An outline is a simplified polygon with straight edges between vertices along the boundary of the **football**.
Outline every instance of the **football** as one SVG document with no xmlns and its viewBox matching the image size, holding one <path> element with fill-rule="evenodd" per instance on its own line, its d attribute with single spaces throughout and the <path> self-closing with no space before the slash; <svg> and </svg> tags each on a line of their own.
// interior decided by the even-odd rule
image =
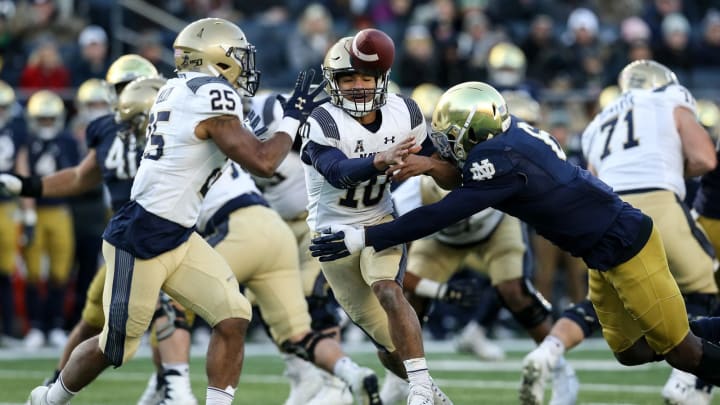
<svg viewBox="0 0 720 405">
<path fill-rule="evenodd" d="M 381 31 L 373 28 L 360 30 L 353 38 L 349 52 L 353 69 L 378 72 L 386 72 L 391 68 L 394 59 L 395 49 L 393 41 L 388 35 Z"/>
</svg>

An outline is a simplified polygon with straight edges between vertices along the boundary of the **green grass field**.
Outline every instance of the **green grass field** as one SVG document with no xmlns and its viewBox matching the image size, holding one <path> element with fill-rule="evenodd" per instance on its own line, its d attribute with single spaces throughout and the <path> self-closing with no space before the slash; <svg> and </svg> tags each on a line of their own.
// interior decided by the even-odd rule
<svg viewBox="0 0 720 405">
<path fill-rule="evenodd" d="M 521 340 L 502 342 L 509 358 L 500 362 L 482 362 L 469 355 L 455 354 L 449 342 L 429 343 L 427 347 L 429 363 L 433 377 L 457 405 L 498 404 L 516 404 L 518 382 L 520 378 L 520 363 L 531 342 Z M 578 404 L 663 404 L 660 392 L 670 370 L 664 362 L 636 367 L 623 367 L 614 360 L 602 341 L 592 339 L 568 355 L 582 384 Z M 268 345 L 249 344 L 240 386 L 236 394 L 235 404 L 282 404 L 288 394 L 288 383 L 282 375 L 283 363 Z M 152 368 L 145 349 L 141 349 L 138 356 L 120 369 L 109 369 L 72 401 L 73 405 L 91 404 L 98 405 L 133 405 L 143 390 Z M 50 374 L 56 361 L 57 351 L 50 350 L 33 353 L 0 349 L 0 405 L 23 404 L 30 390 Z M 194 346 L 191 367 L 193 389 L 198 398 L 204 398 L 205 384 L 203 349 Z M 348 346 L 348 350 L 356 361 L 383 373 L 367 342 L 360 345 Z"/>
</svg>

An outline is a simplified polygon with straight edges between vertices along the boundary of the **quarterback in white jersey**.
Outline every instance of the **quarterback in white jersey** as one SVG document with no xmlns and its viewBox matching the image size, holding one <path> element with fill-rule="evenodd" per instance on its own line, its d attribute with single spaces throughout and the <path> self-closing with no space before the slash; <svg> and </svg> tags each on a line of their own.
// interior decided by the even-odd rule
<svg viewBox="0 0 720 405">
<path fill-rule="evenodd" d="M 598 177 L 613 188 L 623 199 L 649 215 L 660 232 L 666 252 L 670 270 L 677 283 L 686 303 L 689 318 L 712 315 L 718 290 L 714 278 L 713 249 L 701 227 L 691 216 L 688 208 L 683 202 L 686 192 L 684 178 L 704 174 L 716 166 L 716 155 L 710 136 L 698 121 L 695 100 L 688 90 L 679 84 L 673 72 L 655 61 L 640 60 L 625 66 L 619 77 L 621 96 L 602 110 L 593 120 L 582 135 L 582 148 L 591 169 Z M 695 376 L 673 369 L 673 374 L 663 390 L 663 395 L 669 403 L 702 403 L 687 396 L 696 394 Z"/>
<path fill-rule="evenodd" d="M 304 141 L 301 155 L 304 163 L 309 202 L 307 224 L 317 234 L 328 230 L 337 231 L 350 227 L 371 225 L 391 220 L 394 213 L 388 173 L 390 166 L 421 162 L 422 171 L 439 177 L 443 183 L 459 182 L 459 172 L 449 163 L 430 156 L 436 151 L 426 133 L 426 122 L 415 101 L 387 92 L 388 73 L 394 53 L 391 39 L 379 30 L 366 29 L 351 37 L 343 38 L 330 48 L 323 61 L 323 70 L 331 100 L 314 110 L 301 132 Z M 424 401 L 449 401 L 433 383 L 428 372 L 423 350 L 421 331 L 417 316 L 403 295 L 401 286 L 405 264 L 405 247 L 399 246 L 382 252 L 367 249 L 345 258 L 321 263 L 322 270 L 337 300 L 352 320 L 370 336 L 379 349 L 378 354 L 382 363 L 396 375 L 410 380 L 409 404 L 420 404 Z M 376 61 L 376 67 L 355 68 L 361 61 Z M 424 156 L 412 156 L 414 152 Z"/>
<path fill-rule="evenodd" d="M 224 19 L 208 18 L 192 22 L 180 32 L 173 45 L 178 78 L 169 80 L 160 90 L 148 118 L 147 144 L 131 193 L 131 200 L 120 208 L 112 218 L 104 234 L 103 253 L 107 267 L 103 304 L 106 322 L 99 338 L 89 339 L 77 347 L 55 384 L 50 389 L 38 387 L 30 395 L 30 404 L 50 403 L 65 404 L 79 391 L 110 365 L 121 366 L 134 354 L 152 318 L 158 293 L 163 289 L 184 306 L 201 316 L 214 328 L 207 355 L 208 388 L 206 403 L 228 404 L 232 402 L 242 366 L 244 337 L 251 314 L 250 304 L 240 293 L 237 281 L 228 265 L 219 254 L 194 231 L 202 200 L 228 157 L 259 175 L 271 175 L 289 150 L 298 127 L 317 103 L 313 100 L 317 94 L 308 90 L 313 74 L 301 72 L 294 92 L 288 100 L 280 132 L 263 143 L 242 125 L 241 95 L 253 96 L 257 88 L 260 73 L 255 70 L 254 49 L 238 26 Z"/>
</svg>

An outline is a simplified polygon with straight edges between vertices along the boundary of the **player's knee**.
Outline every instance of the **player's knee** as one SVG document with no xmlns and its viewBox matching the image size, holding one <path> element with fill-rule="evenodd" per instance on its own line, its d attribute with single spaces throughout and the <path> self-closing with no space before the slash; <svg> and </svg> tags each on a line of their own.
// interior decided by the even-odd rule
<svg viewBox="0 0 720 405">
<path fill-rule="evenodd" d="M 311 296 L 306 298 L 311 319 L 311 328 L 314 330 L 324 330 L 340 326 L 339 325 L 340 319 L 337 311 L 336 306 L 328 296 L 321 297 Z"/>
<path fill-rule="evenodd" d="M 161 341 L 171 336 L 176 330 L 181 329 L 190 332 L 190 326 L 187 320 L 185 310 L 178 304 L 173 301 L 167 300 L 163 300 L 158 308 L 153 315 L 153 321 L 158 341 Z"/>
<path fill-rule="evenodd" d="M 499 296 L 504 305 L 509 309 L 516 321 L 526 329 L 531 329 L 544 322 L 550 316 L 552 308 L 550 304 L 532 285 L 529 280 L 524 278 L 501 283 L 496 287 Z"/>
<path fill-rule="evenodd" d="M 282 342 L 280 346 L 282 351 L 295 355 L 307 361 L 314 363 L 315 361 L 315 350 L 317 346 L 323 339 L 332 338 L 335 336 L 335 332 L 321 333 L 315 331 L 311 331 L 304 336 L 301 340 L 295 342 L 288 340 Z"/>
<path fill-rule="evenodd" d="M 404 297 L 402 289 L 399 284 L 392 280 L 382 280 L 374 283 L 372 287 L 374 293 L 383 308 L 387 311 L 392 311 L 399 308 Z"/>
<path fill-rule="evenodd" d="M 213 326 L 213 336 L 225 341 L 233 339 L 237 339 L 243 342 L 245 338 L 249 324 L 249 320 L 242 318 L 227 318 L 222 320 Z"/>
<path fill-rule="evenodd" d="M 595 309 L 590 300 L 585 299 L 565 309 L 561 316 L 570 320 L 577 324 L 583 330 L 584 337 L 588 337 L 601 328 Z"/>
</svg>

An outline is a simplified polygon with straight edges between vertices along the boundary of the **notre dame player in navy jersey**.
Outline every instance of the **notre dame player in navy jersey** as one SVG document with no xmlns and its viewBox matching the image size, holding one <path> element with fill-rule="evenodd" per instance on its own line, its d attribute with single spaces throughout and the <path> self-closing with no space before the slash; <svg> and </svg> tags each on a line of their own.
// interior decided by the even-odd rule
<svg viewBox="0 0 720 405">
<path fill-rule="evenodd" d="M 14 215 L 18 205 L 17 197 L 0 193 L 0 317 L 2 328 L 0 332 L 0 339 L 14 336 L 13 326 L 15 317 L 13 291 L 11 283 L 11 276 L 14 270 L 18 243 L 16 225 Z M 16 105 L 15 91 L 6 83 L 0 80 L 0 173 L 6 173 L 16 171 L 27 171 L 27 167 L 21 168 L 20 165 L 26 165 L 27 154 L 25 124 L 21 118 L 13 116 L 13 109 Z"/>
<path fill-rule="evenodd" d="M 491 205 L 534 226 L 537 232 L 570 253 L 583 259 L 591 270 L 589 276 L 590 297 L 597 312 L 605 338 L 619 362 L 625 365 L 636 365 L 664 359 L 674 367 L 692 373 L 713 384 L 720 384 L 720 348 L 716 343 L 720 338 L 720 318 L 705 318 L 689 323 L 682 296 L 669 270 L 661 239 L 650 218 L 622 200 L 605 184 L 583 169 L 565 162 L 562 150 L 553 138 L 510 115 L 502 97 L 492 86 L 479 82 L 466 82 L 449 89 L 440 100 L 433 116 L 433 139 L 444 154 L 457 161 L 463 173 L 463 184 L 437 203 L 418 208 L 393 221 L 360 229 L 347 226 L 332 227 L 333 233 L 315 239 L 310 249 L 322 260 L 333 260 L 370 245 L 378 250 L 426 236 Z"/>
</svg>

